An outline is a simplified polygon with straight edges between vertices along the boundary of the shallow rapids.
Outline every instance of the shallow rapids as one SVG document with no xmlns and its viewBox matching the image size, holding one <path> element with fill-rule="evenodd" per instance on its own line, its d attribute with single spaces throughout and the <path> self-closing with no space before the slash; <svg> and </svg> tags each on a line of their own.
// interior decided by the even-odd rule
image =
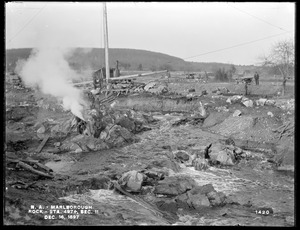
<svg viewBox="0 0 300 230">
<path fill-rule="evenodd" d="M 197 171 L 192 167 L 186 167 L 182 165 L 178 174 L 189 176 L 195 180 L 198 185 L 212 184 L 216 191 L 222 192 L 228 197 L 232 199 L 236 204 L 217 208 L 212 208 L 204 213 L 197 213 L 177 212 L 179 220 L 173 225 L 232 225 L 255 226 L 292 226 L 294 222 L 294 178 L 273 170 L 271 163 L 267 162 L 266 158 L 263 153 L 247 152 L 254 157 L 245 161 L 240 162 L 237 166 L 224 168 L 210 167 L 205 171 Z M 172 122 L 177 121 L 179 116 L 170 117 L 169 115 L 159 116 L 159 122 L 155 125 L 153 125 L 152 130 L 139 134 L 141 141 L 116 150 L 107 150 L 110 152 L 118 151 L 118 153 L 125 156 L 130 153 L 136 161 L 141 160 L 144 165 L 154 157 L 159 157 L 161 150 L 160 146 L 184 146 L 195 150 L 198 146 L 205 145 L 209 142 L 216 142 L 222 137 L 205 131 L 198 127 L 188 125 L 172 126 Z M 169 224 L 165 219 L 154 214 L 153 211 L 132 199 L 109 190 L 91 190 L 88 193 L 72 195 L 60 198 L 83 205 L 91 205 L 100 210 L 103 215 L 107 215 L 114 218 L 118 215 L 122 215 L 124 225 L 167 225 Z M 271 215 L 263 216 L 254 212 L 260 208 L 270 208 L 275 212 Z M 126 167 L 126 161 L 121 164 Z"/>
</svg>

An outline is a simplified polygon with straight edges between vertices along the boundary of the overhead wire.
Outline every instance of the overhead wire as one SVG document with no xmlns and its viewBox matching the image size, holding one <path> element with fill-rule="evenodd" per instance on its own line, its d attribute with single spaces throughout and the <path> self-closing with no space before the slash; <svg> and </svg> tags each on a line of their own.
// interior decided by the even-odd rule
<svg viewBox="0 0 300 230">
<path fill-rule="evenodd" d="M 292 33 L 292 31 L 289 31 L 284 29 L 269 22 L 265 20 L 251 14 L 249 14 L 249 13 L 229 4 L 231 7 L 236 9 L 237 10 L 257 19 L 274 27 L 283 31 L 285 31 L 285 33 L 283 33 L 266 37 L 259 39 L 254 40 L 247 42 L 242 43 L 228 47 L 223 48 L 211 51 L 196 55 L 184 58 L 183 58 L 184 60 L 189 59 L 196 57 L 201 56 L 208 54 L 217 52 L 233 48 L 246 45 L 257 42 L 259 41 L 268 39 L 274 37 L 282 35 L 288 33 Z"/>
<path fill-rule="evenodd" d="M 13 40 L 27 27 L 33 20 L 35 18 L 39 15 L 46 6 L 48 4 L 46 4 L 41 8 L 40 9 L 40 10 L 22 27 L 20 28 L 22 29 L 18 30 L 18 32 L 8 40 L 8 44 L 9 43 Z"/>
<path fill-rule="evenodd" d="M 211 51 L 196 55 L 185 58 L 183 58 L 184 60 L 189 59 L 196 57 L 201 56 L 208 54 L 217 52 L 233 48 L 246 45 L 257 42 L 259 41 L 268 39 L 273 37 L 280 36 L 284 34 L 290 33 L 292 32 L 285 32 L 283 33 L 274 35 L 266 37 L 260 39 L 254 40 L 247 42 L 242 43 L 228 47 L 215 50 Z"/>
<path fill-rule="evenodd" d="M 265 23 L 274 27 L 283 31 L 290 32 L 286 30 L 267 21 L 256 16 L 249 13 L 234 6 L 230 4 L 228 4 L 229 6 L 237 10 L 250 16 L 257 19 L 258 20 L 259 20 Z"/>
<path fill-rule="evenodd" d="M 204 55 L 221 51 L 237 47 L 249 44 L 263 40 L 265 40 L 274 37 L 282 35 L 287 33 L 291 33 L 293 31 L 288 31 L 267 21 L 251 14 L 249 14 L 249 13 L 229 4 L 229 6 L 235 9 L 248 15 L 257 19 L 274 27 L 283 31 L 285 31 L 285 33 L 278 34 L 255 40 L 243 43 L 242 43 L 228 47 L 219 49 L 217 50 L 211 51 L 197 55 L 192 56 L 190 57 L 184 58 L 184 60 L 200 56 Z"/>
</svg>

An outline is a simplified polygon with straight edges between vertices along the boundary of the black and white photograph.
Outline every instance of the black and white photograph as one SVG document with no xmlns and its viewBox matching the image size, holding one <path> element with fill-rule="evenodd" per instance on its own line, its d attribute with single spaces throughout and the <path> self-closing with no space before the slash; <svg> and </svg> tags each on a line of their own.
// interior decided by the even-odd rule
<svg viewBox="0 0 300 230">
<path fill-rule="evenodd" d="M 8 226 L 212 226 L 295 227 L 295 50 L 296 2 L 88 2 L 6 1 L 4 5 L 4 82 L 3 213 L 3 225 Z"/>
</svg>

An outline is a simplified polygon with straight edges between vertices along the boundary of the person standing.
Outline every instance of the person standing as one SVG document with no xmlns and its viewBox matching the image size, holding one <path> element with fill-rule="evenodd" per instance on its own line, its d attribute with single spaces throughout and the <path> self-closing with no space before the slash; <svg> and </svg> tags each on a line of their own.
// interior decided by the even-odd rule
<svg viewBox="0 0 300 230">
<path fill-rule="evenodd" d="M 115 77 L 119 77 L 120 75 L 120 70 L 118 68 L 119 61 L 117 59 L 116 64 L 116 68 L 114 70 L 113 76 Z"/>
<path fill-rule="evenodd" d="M 256 72 L 255 71 L 254 77 L 256 85 L 259 85 L 259 74 Z"/>
</svg>

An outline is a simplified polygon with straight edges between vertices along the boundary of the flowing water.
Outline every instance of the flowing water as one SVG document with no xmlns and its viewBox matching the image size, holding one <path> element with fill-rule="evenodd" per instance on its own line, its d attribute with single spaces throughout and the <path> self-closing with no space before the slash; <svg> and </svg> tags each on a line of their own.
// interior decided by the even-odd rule
<svg viewBox="0 0 300 230">
<path fill-rule="evenodd" d="M 222 192 L 236 203 L 217 208 L 212 208 L 204 213 L 187 213 L 177 212 L 178 220 L 174 225 L 232 225 L 255 226 L 294 226 L 294 178 L 274 170 L 271 164 L 267 161 L 267 157 L 262 153 L 247 152 L 253 157 L 246 160 L 242 160 L 237 166 L 224 168 L 209 167 L 208 171 L 197 171 L 191 167 L 182 167 L 178 174 L 190 176 L 200 185 L 212 184 L 217 192 Z M 120 149 L 110 150 L 111 154 L 117 152 L 131 159 L 122 163 L 124 167 L 129 165 L 139 167 L 138 161 L 142 165 L 146 165 L 154 159 L 159 159 L 165 156 L 165 151 L 162 147 L 167 146 L 184 148 L 188 151 L 194 151 L 210 143 L 215 143 L 224 137 L 204 131 L 198 126 L 187 125 L 175 126 L 171 125 L 181 117 L 179 116 L 162 115 L 155 117 L 160 120 L 157 124 L 152 126 L 152 130 L 139 134 L 141 141 L 137 143 L 129 145 Z M 90 192 L 83 194 L 78 194 L 60 198 L 80 204 L 92 204 L 94 208 L 99 210 L 104 215 L 114 218 L 121 217 L 120 225 L 162 225 L 169 224 L 163 217 L 157 216 L 153 210 L 134 200 L 110 190 L 90 190 Z M 273 210 L 273 214 L 267 215 L 261 215 L 257 213 L 260 208 L 269 208 Z"/>
<path fill-rule="evenodd" d="M 90 190 L 89 192 L 82 194 L 76 194 L 61 198 L 62 199 L 81 205 L 90 205 L 100 213 L 97 214 L 113 218 L 121 218 L 120 224 L 129 225 L 165 225 L 169 223 L 166 220 L 156 215 L 152 210 L 140 203 L 128 197 L 118 194 L 111 190 L 107 190 L 102 189 L 98 190 Z"/>
</svg>

